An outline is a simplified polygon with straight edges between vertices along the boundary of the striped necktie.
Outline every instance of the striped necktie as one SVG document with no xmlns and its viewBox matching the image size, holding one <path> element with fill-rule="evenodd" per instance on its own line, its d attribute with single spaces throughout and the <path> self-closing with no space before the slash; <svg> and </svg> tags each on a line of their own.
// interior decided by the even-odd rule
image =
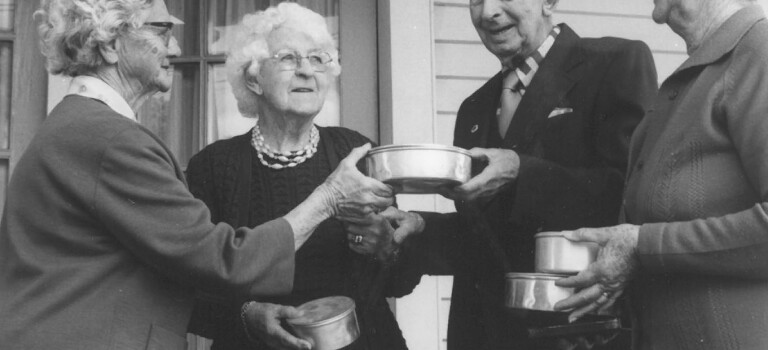
<svg viewBox="0 0 768 350">
<path fill-rule="evenodd" d="M 498 118 L 498 129 L 501 137 L 504 138 L 511 121 L 518 106 L 522 98 L 521 87 L 522 89 L 522 84 L 514 69 L 507 71 L 502 84 L 502 90 L 500 100 L 500 110 Z"/>
<path fill-rule="evenodd" d="M 498 129 L 503 140 L 511 121 L 518 106 L 540 65 L 551 48 L 560 32 L 560 28 L 556 25 L 550 32 L 548 36 L 536 51 L 525 59 L 518 58 L 511 63 L 514 68 L 510 69 L 503 73 L 504 75 L 500 100 L 500 105 L 497 111 Z"/>
</svg>

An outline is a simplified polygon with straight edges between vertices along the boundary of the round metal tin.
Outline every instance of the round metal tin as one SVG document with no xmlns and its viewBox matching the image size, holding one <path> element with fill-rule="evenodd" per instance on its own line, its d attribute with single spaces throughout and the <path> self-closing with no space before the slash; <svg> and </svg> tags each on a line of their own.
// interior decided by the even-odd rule
<svg viewBox="0 0 768 350">
<path fill-rule="evenodd" d="M 569 240 L 563 236 L 563 232 L 542 232 L 534 236 L 535 240 L 535 271 L 541 273 L 567 274 L 572 275 L 586 269 L 590 264 L 596 260 L 599 248 L 596 243 L 586 242 L 574 242 Z"/>
<path fill-rule="evenodd" d="M 304 313 L 302 317 L 285 320 L 297 336 L 310 342 L 314 350 L 336 350 L 351 344 L 359 337 L 359 327 L 355 311 L 355 303 L 351 298 L 340 296 L 332 296 L 311 301 L 299 306 L 298 309 Z"/>
<path fill-rule="evenodd" d="M 461 148 L 434 144 L 407 144 L 405 145 L 391 145 L 378 147 L 370 150 L 366 158 L 367 175 L 373 178 L 393 186 L 398 193 L 419 194 L 439 193 L 439 187 L 453 187 L 464 183 L 471 178 L 471 158 L 469 152 Z"/>
</svg>

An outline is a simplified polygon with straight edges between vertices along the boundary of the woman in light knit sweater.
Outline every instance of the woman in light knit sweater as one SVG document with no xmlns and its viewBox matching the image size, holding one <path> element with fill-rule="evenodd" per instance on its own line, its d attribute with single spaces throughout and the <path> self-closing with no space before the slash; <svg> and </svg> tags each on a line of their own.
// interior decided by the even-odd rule
<svg viewBox="0 0 768 350">
<path fill-rule="evenodd" d="M 634 346 L 638 349 L 765 349 L 768 345 L 768 188 L 768 43 L 768 23 L 761 7 L 750 0 L 656 0 L 652 16 L 657 23 L 665 23 L 686 41 L 689 57 L 662 85 L 653 107 L 633 135 L 624 205 L 625 225 L 596 229 L 582 229 L 569 234 L 573 240 L 598 242 L 601 246 L 598 260 L 576 276 L 558 281 L 561 286 L 583 288 L 578 294 L 557 304 L 558 309 L 572 310 L 572 320 L 595 309 L 611 306 L 622 294 L 629 297 L 629 306 L 636 320 Z"/>
</svg>

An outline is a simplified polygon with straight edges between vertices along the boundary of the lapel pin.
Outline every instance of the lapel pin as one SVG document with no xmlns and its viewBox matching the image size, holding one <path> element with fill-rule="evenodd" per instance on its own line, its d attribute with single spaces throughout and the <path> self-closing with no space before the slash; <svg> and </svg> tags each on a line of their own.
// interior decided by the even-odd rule
<svg viewBox="0 0 768 350">
<path fill-rule="evenodd" d="M 477 124 L 473 125 L 473 126 L 470 131 L 471 133 L 475 133 L 479 128 Z"/>
</svg>

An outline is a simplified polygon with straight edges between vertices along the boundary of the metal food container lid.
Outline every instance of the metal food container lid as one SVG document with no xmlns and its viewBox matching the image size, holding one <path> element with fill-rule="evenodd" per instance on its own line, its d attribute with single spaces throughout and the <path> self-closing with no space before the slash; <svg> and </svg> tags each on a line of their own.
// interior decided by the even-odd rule
<svg viewBox="0 0 768 350">
<path fill-rule="evenodd" d="M 534 239 L 536 239 L 546 237 L 564 237 L 564 236 L 563 232 L 542 232 L 534 235 Z"/>
<path fill-rule="evenodd" d="M 506 273 L 505 276 L 506 279 L 515 279 L 538 280 L 551 280 L 555 281 L 566 277 L 572 277 L 569 275 L 562 274 L 540 273 Z"/>
<path fill-rule="evenodd" d="M 471 154 L 466 150 L 459 147 L 450 146 L 438 144 L 403 144 L 401 145 L 394 145 L 380 146 L 369 150 L 368 154 L 370 155 L 382 152 L 400 151 L 407 150 L 434 150 L 454 152 L 469 156 Z"/>
<path fill-rule="evenodd" d="M 305 313 L 302 317 L 285 320 L 290 324 L 305 327 L 319 327 L 339 320 L 345 317 L 355 310 L 355 302 L 350 298 L 343 296 L 334 296 L 313 300 L 296 307 Z"/>
</svg>

